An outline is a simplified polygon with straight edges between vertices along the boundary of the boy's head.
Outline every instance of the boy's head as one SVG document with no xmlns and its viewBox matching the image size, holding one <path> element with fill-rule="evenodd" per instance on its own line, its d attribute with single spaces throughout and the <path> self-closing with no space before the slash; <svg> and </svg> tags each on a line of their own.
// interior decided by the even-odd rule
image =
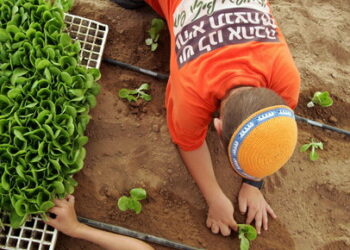
<svg viewBox="0 0 350 250">
<path fill-rule="evenodd" d="M 242 177 L 254 180 L 259 180 L 264 177 L 273 174 L 287 162 L 293 153 L 297 139 L 297 126 L 295 120 L 293 111 L 285 105 L 283 99 L 270 89 L 262 88 L 242 87 L 231 91 L 228 96 L 223 99 L 221 106 L 220 119 L 215 119 L 214 124 L 222 140 L 225 149 L 227 149 L 230 161 L 233 167 Z"/>
</svg>

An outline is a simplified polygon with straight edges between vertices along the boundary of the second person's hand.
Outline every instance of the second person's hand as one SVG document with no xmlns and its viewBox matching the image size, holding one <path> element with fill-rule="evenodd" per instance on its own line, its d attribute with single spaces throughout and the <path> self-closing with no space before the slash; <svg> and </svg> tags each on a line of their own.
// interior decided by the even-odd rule
<svg viewBox="0 0 350 250">
<path fill-rule="evenodd" d="M 237 224 L 233 216 L 234 212 L 234 208 L 232 202 L 227 198 L 225 194 L 222 193 L 215 198 L 215 199 L 208 202 L 209 209 L 208 211 L 208 215 L 206 223 L 207 227 L 211 229 L 214 234 L 218 234 L 220 231 L 223 236 L 227 236 L 231 234 L 231 229 L 237 231 Z"/>
<path fill-rule="evenodd" d="M 76 237 L 76 235 L 80 228 L 83 226 L 77 219 L 76 213 L 74 208 L 75 202 L 75 197 L 71 195 L 69 195 L 64 199 L 56 199 L 54 200 L 55 206 L 49 210 L 49 212 L 55 214 L 56 218 L 49 218 L 47 222 L 46 223 L 67 235 L 74 237 Z"/>
</svg>

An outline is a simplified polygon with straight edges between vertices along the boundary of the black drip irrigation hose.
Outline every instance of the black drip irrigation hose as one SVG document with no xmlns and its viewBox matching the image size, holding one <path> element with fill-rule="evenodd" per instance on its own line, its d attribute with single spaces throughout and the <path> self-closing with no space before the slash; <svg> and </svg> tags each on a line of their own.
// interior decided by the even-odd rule
<svg viewBox="0 0 350 250">
<path fill-rule="evenodd" d="M 169 77 L 169 76 L 165 74 L 159 73 L 149 70 L 136 66 L 132 65 L 119 61 L 109 58 L 104 58 L 103 61 L 110 64 L 124 68 L 137 72 L 150 76 L 151 76 L 159 80 L 162 80 L 167 81 Z"/>
<path fill-rule="evenodd" d="M 103 61 L 109 63 L 113 65 L 122 67 L 131 70 L 144 74 L 154 77 L 160 80 L 168 80 L 169 76 L 168 75 L 155 72 L 135 66 L 108 58 L 104 58 Z M 296 115 L 295 116 L 297 121 L 301 121 L 311 125 L 314 126 L 333 131 L 350 136 L 350 131 L 348 131 L 341 129 L 328 125 L 317 122 L 313 120 Z"/>
<path fill-rule="evenodd" d="M 83 223 L 90 226 L 104 230 L 112 232 L 131 237 L 135 238 L 152 243 L 153 243 L 171 248 L 175 249 L 188 250 L 200 250 L 202 249 L 190 246 L 180 243 L 168 240 L 167 239 L 155 236 L 142 233 L 125 228 L 93 220 L 81 217 L 78 216 L 78 220 Z"/>
<path fill-rule="evenodd" d="M 315 121 L 309 119 L 296 115 L 295 116 L 296 120 L 299 121 L 306 122 L 308 124 L 319 127 L 325 129 L 327 129 L 333 131 L 350 136 L 350 131 L 348 131 L 341 129 L 325 124 Z"/>
</svg>

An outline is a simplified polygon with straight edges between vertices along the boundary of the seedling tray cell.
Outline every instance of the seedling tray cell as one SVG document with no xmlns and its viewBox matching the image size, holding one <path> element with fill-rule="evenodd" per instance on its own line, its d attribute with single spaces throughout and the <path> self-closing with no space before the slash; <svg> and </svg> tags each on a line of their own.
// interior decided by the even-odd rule
<svg viewBox="0 0 350 250">
<path fill-rule="evenodd" d="M 80 41 L 81 47 L 82 49 L 80 55 L 81 61 L 81 65 L 87 66 L 89 68 L 99 68 L 102 60 L 103 53 L 107 38 L 108 31 L 109 29 L 107 25 L 88 19 L 82 17 L 69 14 L 65 14 L 65 22 L 67 26 L 67 31 L 73 39 Z"/>
<path fill-rule="evenodd" d="M 26 222 L 21 228 L 17 229 L 11 228 L 8 215 L 0 214 L 3 224 L 3 228 L 0 228 L 0 249 L 33 250 L 53 250 L 56 244 L 58 233 L 58 231 L 52 227 L 48 226 L 40 217 L 36 216 L 29 221 Z M 78 16 L 69 14 L 65 14 L 65 22 L 67 26 L 67 31 L 73 39 L 79 41 L 82 49 L 80 55 L 81 62 L 80 64 L 89 68 L 98 68 L 100 67 L 109 29 L 107 25 L 88 19 Z"/>
<path fill-rule="evenodd" d="M 4 225 L 0 235 L 0 249 L 32 250 L 53 250 L 55 246 L 57 239 L 57 230 L 45 224 L 43 220 L 38 217 L 33 217 L 33 219 L 25 223 L 22 227 L 18 229 L 14 229 L 10 227 L 9 222 L 9 218 L 6 214 L 2 216 L 2 221 Z"/>
</svg>

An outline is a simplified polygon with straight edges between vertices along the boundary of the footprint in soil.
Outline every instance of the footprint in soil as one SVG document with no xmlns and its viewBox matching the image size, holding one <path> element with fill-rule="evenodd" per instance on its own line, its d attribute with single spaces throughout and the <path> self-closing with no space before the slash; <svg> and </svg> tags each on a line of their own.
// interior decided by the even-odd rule
<svg viewBox="0 0 350 250">
<path fill-rule="evenodd" d="M 326 200 L 330 201 L 334 203 L 340 208 L 344 209 L 344 211 L 349 211 L 350 209 L 350 202 L 349 204 L 350 196 L 350 192 L 346 192 L 338 189 L 336 186 L 329 184 L 320 184 L 316 186 L 317 190 L 324 203 Z"/>
<path fill-rule="evenodd" d="M 281 168 L 278 172 L 273 175 L 266 178 L 265 185 L 265 190 L 269 193 L 274 193 L 275 189 L 281 187 L 283 182 L 283 180 L 288 174 L 287 170 L 285 168 Z"/>
<path fill-rule="evenodd" d="M 145 164 L 148 161 L 150 152 L 149 151 L 147 146 L 145 145 L 140 145 L 134 150 L 132 156 L 133 154 L 133 160 L 136 162 Z"/>
</svg>

